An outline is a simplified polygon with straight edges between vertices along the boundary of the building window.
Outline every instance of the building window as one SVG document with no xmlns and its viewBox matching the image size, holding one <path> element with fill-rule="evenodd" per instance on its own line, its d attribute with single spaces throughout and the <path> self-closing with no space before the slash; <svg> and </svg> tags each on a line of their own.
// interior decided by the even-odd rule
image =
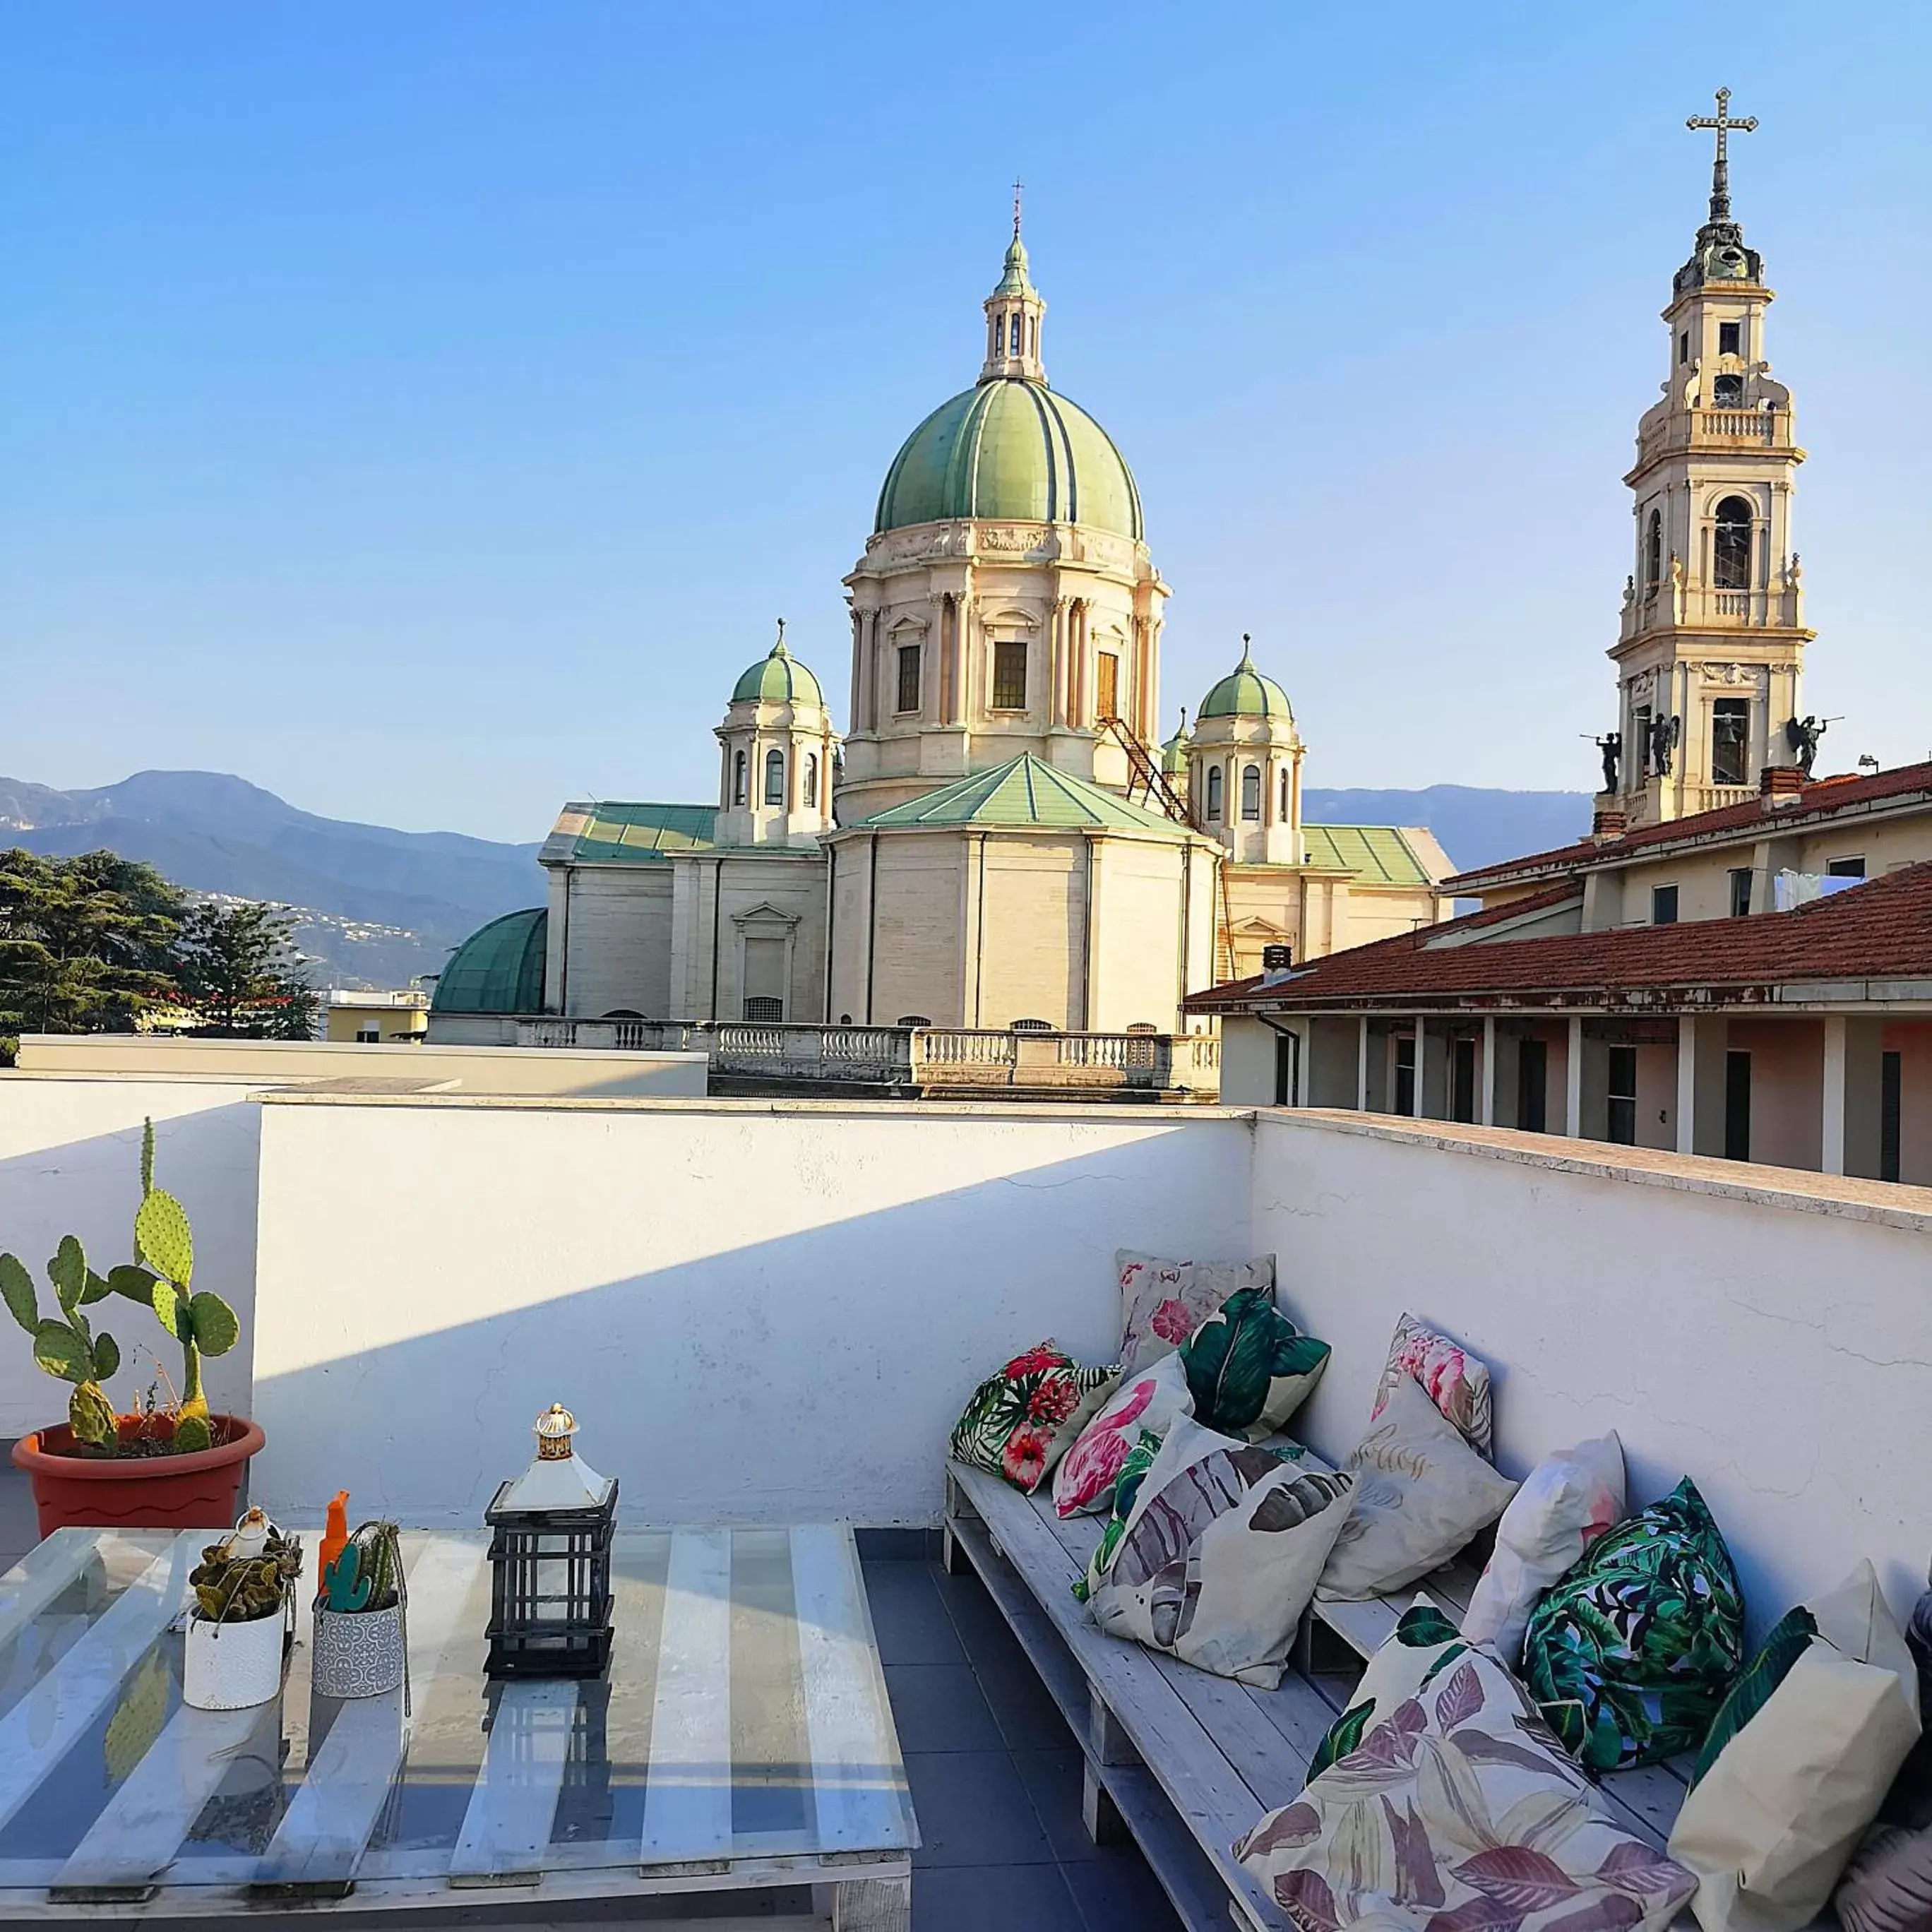
<svg viewBox="0 0 1932 1932">
<path fill-rule="evenodd" d="M 1217 766 L 1209 766 L 1207 776 L 1206 818 L 1211 821 L 1219 821 L 1222 816 L 1223 781 L 1222 770 Z"/>
<path fill-rule="evenodd" d="M 1719 699 L 1714 702 L 1712 725 L 1711 768 L 1713 784 L 1739 786 L 1747 782 L 1749 742 L 1749 700 L 1746 699 Z"/>
<path fill-rule="evenodd" d="M 1748 1162 L 1750 1158 L 1750 1108 L 1751 1093 L 1750 1056 L 1748 1052 L 1732 1050 L 1726 1052 L 1725 1068 L 1724 1158 Z"/>
<path fill-rule="evenodd" d="M 1016 312 L 1010 317 L 1010 353 L 1016 356 L 1021 353 L 1023 338 L 1022 333 L 1022 317 Z"/>
<path fill-rule="evenodd" d="M 784 757 L 782 751 L 772 748 L 766 755 L 764 767 L 764 802 L 768 806 L 783 806 L 786 801 Z"/>
<path fill-rule="evenodd" d="M 743 1000 L 743 1018 L 748 1022 L 782 1023 L 784 1018 L 784 1004 L 782 999 L 771 996 L 747 995 Z"/>
<path fill-rule="evenodd" d="M 1728 871 L 1730 915 L 1733 917 L 1747 916 L 1750 914 L 1753 887 L 1753 872 L 1750 868 L 1738 868 Z"/>
<path fill-rule="evenodd" d="M 1634 752 L 1631 759 L 1632 767 L 1643 778 L 1652 775 L 1650 727 L 1652 713 L 1649 706 L 1639 706 L 1634 710 L 1632 716 Z"/>
<path fill-rule="evenodd" d="M 1718 328 L 1718 349 L 1720 355 L 1742 356 L 1742 322 L 1736 321 L 1720 322 Z"/>
<path fill-rule="evenodd" d="M 1636 1050 L 1633 1046 L 1611 1046 L 1608 1052 L 1607 1094 L 1607 1138 L 1611 1143 L 1624 1145 L 1636 1144 Z"/>
<path fill-rule="evenodd" d="M 743 805 L 746 801 L 747 766 L 746 755 L 743 751 L 739 751 L 734 754 L 733 764 L 732 802 L 734 805 Z"/>
<path fill-rule="evenodd" d="M 1900 1178 L 1900 1124 L 1902 1091 L 1902 1057 L 1898 1051 L 1885 1051 L 1881 1057 L 1880 1179 L 1897 1183 Z"/>
<path fill-rule="evenodd" d="M 1717 506 L 1715 518 L 1713 584 L 1719 590 L 1742 590 L 1750 588 L 1751 572 L 1752 507 L 1747 500 L 1735 496 L 1724 498 Z"/>
<path fill-rule="evenodd" d="M 1284 766 L 1280 773 L 1280 803 L 1279 814 L 1281 822 L 1286 824 L 1291 821 L 1291 772 L 1289 768 Z"/>
<path fill-rule="evenodd" d="M 356 1043 L 373 1044 L 380 1042 L 380 1028 L 376 1027 L 358 1027 L 355 1036 Z"/>
<path fill-rule="evenodd" d="M 1678 886 L 1673 884 L 1654 886 L 1652 893 L 1652 922 L 1654 926 L 1676 923 L 1678 917 Z"/>
<path fill-rule="evenodd" d="M 1274 1105 L 1286 1108 L 1298 1105 L 1300 1036 L 1293 1031 L 1277 1032 L 1275 1040 Z"/>
<path fill-rule="evenodd" d="M 1654 586 L 1660 579 L 1663 568 L 1662 529 L 1660 512 L 1653 509 L 1648 519 L 1644 569 L 1646 584 Z"/>
<path fill-rule="evenodd" d="M 1690 335 L 1688 329 L 1680 332 L 1678 344 L 1678 362 L 1680 365 L 1687 365 L 1689 361 Z"/>
<path fill-rule="evenodd" d="M 1258 766 L 1250 764 L 1244 766 L 1241 777 L 1241 800 L 1240 815 L 1244 822 L 1258 822 L 1261 818 L 1262 776 Z"/>
<path fill-rule="evenodd" d="M 1547 1043 L 1541 1040 L 1526 1040 L 1519 1043 L 1516 1124 L 1520 1130 L 1537 1132 L 1546 1132 Z"/>
<path fill-rule="evenodd" d="M 902 714 L 917 712 L 920 706 L 921 669 L 921 649 L 916 644 L 902 646 L 898 650 L 896 710 Z"/>
<path fill-rule="evenodd" d="M 1866 862 L 1863 855 L 1834 859 L 1828 862 L 1827 876 L 1863 880 L 1866 876 Z"/>
<path fill-rule="evenodd" d="M 1022 641 L 1003 641 L 994 644 L 992 708 L 997 710 L 1024 710 L 1027 705 L 1028 646 Z"/>
<path fill-rule="evenodd" d="M 1737 374 L 1718 374 L 1714 380 L 1714 403 L 1718 408 L 1736 408 L 1742 406 L 1744 401 L 1743 377 Z"/>
<path fill-rule="evenodd" d="M 804 766 L 804 777 L 801 794 L 801 806 L 808 810 L 817 808 L 819 786 L 819 762 L 817 753 L 808 753 Z"/>
<path fill-rule="evenodd" d="M 1103 651 L 1098 654 L 1096 670 L 1096 715 L 1100 722 L 1118 717 L 1119 658 L 1117 654 Z"/>
<path fill-rule="evenodd" d="M 1472 1036 L 1456 1037 L 1451 1043 L 1451 1119 L 1462 1124 L 1474 1124 L 1476 1108 L 1476 1041 Z"/>
<path fill-rule="evenodd" d="M 1413 1117 L 1415 1113 L 1416 1076 L 1415 1040 L 1412 1032 L 1398 1034 L 1395 1040 L 1395 1112 L 1398 1115 Z"/>
</svg>

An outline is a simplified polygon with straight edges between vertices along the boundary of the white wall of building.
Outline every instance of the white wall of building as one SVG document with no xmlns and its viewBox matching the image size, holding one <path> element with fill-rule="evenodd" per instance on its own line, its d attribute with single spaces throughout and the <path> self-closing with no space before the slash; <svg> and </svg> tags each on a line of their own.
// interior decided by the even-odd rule
<svg viewBox="0 0 1932 1932">
<path fill-rule="evenodd" d="M 1924 1419 L 1932 1411 L 1929 1199 L 1924 1192 L 1568 1142 L 1542 1151 L 1529 1136 L 1273 1111 L 1258 1118 L 1252 1245 L 1279 1250 L 1283 1306 L 1334 1347 L 1330 1366 L 1298 1426 L 1324 1456 L 1345 1455 L 1361 1432 L 1394 1322 L 1407 1310 L 1448 1332 L 1492 1365 L 1498 1466 L 1520 1478 L 1544 1454 L 1614 1428 L 1624 1442 L 1634 1501 L 1647 1503 L 1691 1475 L 1726 1534 L 1744 1581 L 1754 1638 L 1795 1600 L 1838 1581 L 1868 1555 L 1901 1615 L 1923 1588 L 1932 1527 Z"/>
<path fill-rule="evenodd" d="M 44 1077 L 18 1072 L 0 1076 L 0 1250 L 18 1255 L 34 1279 L 44 1314 L 57 1312 L 44 1266 L 64 1234 L 76 1234 L 98 1272 L 134 1259 L 132 1222 L 140 1199 L 140 1158 L 143 1119 L 156 1122 L 156 1181 L 180 1198 L 194 1226 L 196 1288 L 218 1292 L 237 1310 L 243 1340 L 228 1355 L 206 1364 L 204 1386 L 217 1410 L 249 1409 L 260 1112 L 245 1097 L 256 1084 L 216 1079 Z M 28 1336 L 0 1312 L 0 1438 L 14 1438 L 64 1419 L 70 1387 L 35 1367 Z M 158 1360 L 178 1388 L 182 1376 L 180 1351 L 147 1309 L 114 1297 L 92 1311 L 94 1326 L 115 1335 L 124 1363 L 110 1392 L 124 1409 L 154 1377 Z"/>
<path fill-rule="evenodd" d="M 1244 1115 L 1127 1109 L 735 1103 L 508 1107 L 454 1100 L 348 1105 L 284 1095 L 263 1103 L 260 1311 L 255 1324 L 255 1413 L 268 1432 L 254 1492 L 267 1506 L 309 1516 L 346 1486 L 355 1511 L 422 1522 L 478 1521 L 497 1480 L 528 1460 L 533 1416 L 560 1399 L 579 1414 L 586 1457 L 620 1479 L 632 1521 L 849 1519 L 867 1524 L 929 1523 L 938 1512 L 944 1438 L 976 1382 L 1016 1352 L 1049 1334 L 1090 1363 L 1110 1360 L 1120 1328 L 1112 1256 L 1119 1245 L 1227 1256 L 1245 1253 L 1250 1123 Z"/>
</svg>

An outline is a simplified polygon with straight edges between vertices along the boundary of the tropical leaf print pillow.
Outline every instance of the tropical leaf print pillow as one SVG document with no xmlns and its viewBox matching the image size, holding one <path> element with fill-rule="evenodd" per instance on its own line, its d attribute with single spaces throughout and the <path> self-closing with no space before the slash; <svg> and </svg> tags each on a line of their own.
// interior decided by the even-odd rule
<svg viewBox="0 0 1932 1932">
<path fill-rule="evenodd" d="M 1412 1315 L 1405 1312 L 1396 1325 L 1370 1418 L 1379 1416 L 1396 1383 L 1406 1376 L 1420 1385 L 1437 1408 L 1485 1460 L 1493 1460 L 1491 1380 L 1486 1365 L 1448 1337 L 1432 1330 Z"/>
<path fill-rule="evenodd" d="M 1440 1670 L 1469 1648 L 1444 1612 L 1426 1594 L 1418 1596 L 1401 1616 L 1394 1634 L 1376 1649 L 1350 1698 L 1348 1707 L 1325 1735 L 1309 1765 L 1308 1779 L 1310 1783 L 1333 1763 L 1360 1748 L 1372 1724 L 1386 1719 L 1399 1706 L 1418 1696 Z"/>
<path fill-rule="evenodd" d="M 1275 1282 L 1275 1257 L 1270 1254 L 1238 1262 L 1167 1258 L 1121 1249 L 1114 1256 L 1121 1300 L 1123 1331 L 1119 1355 L 1124 1374 L 1132 1375 L 1178 1348 L 1198 1326 L 1232 1294 L 1256 1286 L 1272 1294 Z"/>
<path fill-rule="evenodd" d="M 1150 1430 L 1142 1429 L 1134 1446 L 1128 1452 L 1114 1483 L 1112 1510 L 1084 1574 L 1070 1587 L 1077 1600 L 1086 1602 L 1105 1577 L 1117 1553 L 1135 1506 L 1141 1484 L 1159 1454 L 1162 1438 Z"/>
<path fill-rule="evenodd" d="M 1106 1572 L 1088 1600 L 1100 1629 L 1168 1652 L 1199 1668 L 1270 1689 L 1278 1686 L 1295 1631 L 1352 1496 L 1352 1478 L 1301 1468 L 1298 1458 L 1216 1434 L 1184 1418 L 1178 1419 L 1138 1489 L 1131 1518 Z"/>
<path fill-rule="evenodd" d="M 1194 1418 L 1204 1426 L 1256 1442 L 1279 1430 L 1314 1389 L 1328 1362 L 1330 1345 L 1302 1334 L 1276 1308 L 1272 1290 L 1256 1286 L 1239 1290 L 1202 1322 L 1179 1350 L 1193 1400 Z"/>
<path fill-rule="evenodd" d="M 1132 1445 L 1143 1430 L 1163 1438 L 1178 1417 L 1191 1412 L 1192 1398 L 1178 1356 L 1168 1354 L 1144 1372 L 1123 1376 L 1054 1468 L 1052 1487 L 1055 1508 L 1060 1517 L 1104 1512 L 1112 1508 L 1115 1484 Z"/>
<path fill-rule="evenodd" d="M 948 1453 L 956 1461 L 998 1474 L 1028 1494 L 1036 1490 L 1110 1389 L 1118 1374 L 1116 1367 L 1082 1368 L 1050 1338 L 1011 1360 L 976 1388 L 950 1438 Z"/>
<path fill-rule="evenodd" d="M 1494 1653 L 1477 1646 L 1444 1662 L 1420 1690 L 1370 1724 L 1356 1744 L 1312 1780 L 1296 1802 L 1270 1814 L 1234 1847 L 1234 1855 L 1302 1932 L 1333 1932 L 1361 1922 L 1392 1932 L 1403 1925 L 1442 1932 L 1663 1932 L 1695 1886 L 1691 1874 L 1612 1822 L 1597 1792 L 1564 1754 Z"/>
<path fill-rule="evenodd" d="M 1531 1617 L 1524 1646 L 1524 1676 L 1552 1730 L 1571 1752 L 1599 1772 L 1652 1762 L 1700 1748 L 1743 1660 L 1743 1602 L 1729 1550 L 1694 1484 L 1687 1477 L 1672 1493 L 1596 1540 L 1577 1565 L 1542 1598 Z"/>
</svg>

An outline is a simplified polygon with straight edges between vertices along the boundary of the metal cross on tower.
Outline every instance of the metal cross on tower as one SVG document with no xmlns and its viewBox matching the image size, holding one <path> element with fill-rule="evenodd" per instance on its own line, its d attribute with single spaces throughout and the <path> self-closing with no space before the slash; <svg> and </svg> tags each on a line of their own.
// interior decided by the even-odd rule
<svg viewBox="0 0 1932 1932">
<path fill-rule="evenodd" d="M 1013 184 L 1013 231 L 1016 239 L 1020 237 L 1022 222 L 1022 201 L 1023 184 L 1017 177 Z"/>
<path fill-rule="evenodd" d="M 1709 219 L 1714 223 L 1728 221 L 1731 217 L 1728 178 L 1727 134 L 1732 129 L 1747 133 L 1754 130 L 1759 124 L 1756 116 L 1734 118 L 1727 115 L 1730 89 L 1720 86 L 1716 92 L 1717 115 L 1714 117 L 1694 116 L 1687 118 L 1686 127 L 1694 130 L 1715 130 L 1716 140 Z"/>
</svg>

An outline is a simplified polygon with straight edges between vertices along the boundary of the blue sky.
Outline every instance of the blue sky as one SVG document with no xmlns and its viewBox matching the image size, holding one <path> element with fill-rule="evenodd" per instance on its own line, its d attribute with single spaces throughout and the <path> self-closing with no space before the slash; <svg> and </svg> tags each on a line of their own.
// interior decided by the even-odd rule
<svg viewBox="0 0 1932 1932">
<path fill-rule="evenodd" d="M 1234 659 L 1243 629 L 1297 703 L 1314 784 L 1590 787 L 1613 688 L 1606 658 L 1631 544 L 1622 470 L 1665 366 L 1660 309 L 1704 208 L 1708 140 L 1683 128 L 1721 81 L 1762 127 L 1734 144 L 1736 206 L 1778 291 L 1769 349 L 1809 448 L 1797 516 L 1814 625 L 1807 702 L 1838 714 L 1820 769 L 1932 749 L 1922 572 L 1928 515 L 1928 154 L 1921 99 L 1932 10 L 1760 4 L 1732 22 L 1665 5 L 691 8 L 587 0 L 61 2 L 0 17 L 0 772 L 63 785 L 104 784 L 146 766 L 230 770 L 331 814 L 535 839 L 566 796 L 708 799 L 724 698 L 782 614 L 844 716 L 849 636 L 841 591 L 898 442 L 931 407 L 973 380 L 1014 175 L 1022 175 L 1050 378 L 1108 426 L 1137 472 L 1154 555 L 1172 586 L 1161 697 L 1169 719 Z"/>
</svg>

